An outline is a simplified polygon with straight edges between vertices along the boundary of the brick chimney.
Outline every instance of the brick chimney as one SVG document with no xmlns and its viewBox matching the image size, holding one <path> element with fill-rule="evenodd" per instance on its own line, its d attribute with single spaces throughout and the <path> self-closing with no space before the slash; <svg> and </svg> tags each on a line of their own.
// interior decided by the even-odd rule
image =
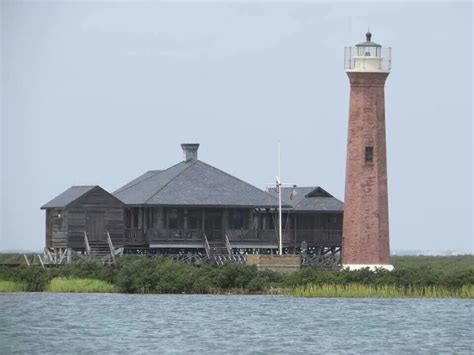
<svg viewBox="0 0 474 355">
<path fill-rule="evenodd" d="M 192 159 L 198 160 L 198 153 L 199 143 L 182 143 L 181 146 L 183 150 L 184 156 L 184 161 L 188 161 Z"/>
</svg>

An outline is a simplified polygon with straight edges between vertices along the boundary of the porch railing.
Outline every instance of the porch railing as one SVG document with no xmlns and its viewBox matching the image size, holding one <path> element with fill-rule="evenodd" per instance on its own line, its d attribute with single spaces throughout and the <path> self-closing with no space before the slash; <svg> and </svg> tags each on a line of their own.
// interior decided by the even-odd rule
<svg viewBox="0 0 474 355">
<path fill-rule="evenodd" d="M 304 241 L 309 242 L 315 242 L 318 244 L 334 245 L 338 245 L 342 243 L 342 230 L 296 230 L 296 237 L 293 242 L 300 243 Z"/>
<path fill-rule="evenodd" d="M 203 243 L 203 231 L 199 229 L 153 230 L 147 231 L 145 236 L 143 229 L 127 229 L 126 238 L 126 242 L 131 243 L 143 243 L 149 240 L 151 242 L 180 242 Z M 332 245 L 336 246 L 342 244 L 342 230 L 300 229 L 289 229 L 283 231 L 283 243 L 299 244 L 304 241 L 314 244 L 327 245 Z M 245 229 L 230 229 L 223 232 L 224 240 L 228 238 L 229 244 L 240 242 L 245 242 L 278 243 L 278 231 L 274 229 L 259 230 Z"/>
<path fill-rule="evenodd" d="M 181 241 L 198 242 L 202 242 L 202 238 L 203 232 L 199 229 L 190 229 L 186 230 L 182 229 L 170 229 L 164 230 L 151 230 L 147 232 L 149 236 L 150 241 Z"/>
<path fill-rule="evenodd" d="M 126 230 L 125 239 L 126 243 L 144 243 L 146 240 L 144 232 L 142 228 L 130 228 Z"/>
<path fill-rule="evenodd" d="M 246 241 L 257 240 L 258 235 L 254 230 L 246 229 L 230 229 L 226 231 L 229 241 Z"/>
<path fill-rule="evenodd" d="M 311 229 L 299 230 L 289 229 L 283 231 L 283 243 L 300 243 L 304 241 L 319 244 L 339 245 L 342 241 L 342 230 L 323 230 Z M 227 231 L 228 238 L 232 242 L 248 241 L 273 242 L 278 243 L 278 231 L 273 229 L 268 229 L 266 230 L 261 230 L 257 231 L 251 230 L 231 230 Z"/>
</svg>

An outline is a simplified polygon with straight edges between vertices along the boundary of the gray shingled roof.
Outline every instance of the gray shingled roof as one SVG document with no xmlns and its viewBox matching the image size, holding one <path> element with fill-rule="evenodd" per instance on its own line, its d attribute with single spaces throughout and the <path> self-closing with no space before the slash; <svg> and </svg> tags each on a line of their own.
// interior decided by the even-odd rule
<svg viewBox="0 0 474 355">
<path fill-rule="evenodd" d="M 41 207 L 41 209 L 54 208 L 61 208 L 65 207 L 83 195 L 91 190 L 96 187 L 95 185 L 93 186 L 73 186 L 66 190 L 62 193 Z"/>
<path fill-rule="evenodd" d="M 143 181 L 148 179 L 161 172 L 163 170 L 151 170 L 143 174 L 131 181 L 114 192 L 114 193 L 118 193 L 119 191 L 124 190 L 133 185 L 135 185 Z"/>
<path fill-rule="evenodd" d="M 344 206 L 343 202 L 337 199 L 319 186 L 314 187 L 286 187 L 282 188 L 282 201 L 292 206 L 294 211 L 308 212 L 313 211 L 343 211 Z M 274 197 L 278 198 L 277 192 L 273 188 L 268 191 Z M 296 190 L 296 196 L 295 194 L 291 200 L 290 197 L 293 190 Z"/>
<path fill-rule="evenodd" d="M 181 162 L 165 170 L 146 173 L 138 178 L 115 191 L 113 195 L 129 205 L 177 205 L 200 206 L 267 207 L 276 207 L 279 201 L 266 192 L 259 189 L 220 170 L 199 160 L 192 160 Z"/>
</svg>

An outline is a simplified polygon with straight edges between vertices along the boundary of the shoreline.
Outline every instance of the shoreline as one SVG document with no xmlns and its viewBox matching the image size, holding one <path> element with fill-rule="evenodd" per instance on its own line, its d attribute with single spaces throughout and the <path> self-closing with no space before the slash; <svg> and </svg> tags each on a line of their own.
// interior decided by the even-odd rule
<svg viewBox="0 0 474 355">
<path fill-rule="evenodd" d="M 212 289 L 205 292 L 182 292 L 178 293 L 166 292 L 150 292 L 132 293 L 122 292 L 113 284 L 94 279 L 62 278 L 51 279 L 45 289 L 40 291 L 28 291 L 25 285 L 20 282 L 16 282 L 0 280 L 0 293 L 30 293 L 34 292 L 43 293 L 88 294 L 119 294 L 128 295 L 132 294 L 149 295 L 211 295 L 234 296 L 276 296 L 302 298 L 369 298 L 387 299 L 389 298 L 402 299 L 474 299 L 474 285 L 465 285 L 456 289 L 436 286 L 399 288 L 392 285 L 386 285 L 380 286 L 359 284 L 321 284 L 317 285 L 311 284 L 298 286 L 293 288 L 271 288 L 254 292 L 243 289 Z M 10 287 L 5 287 L 6 283 Z"/>
<path fill-rule="evenodd" d="M 209 294 L 232 295 L 277 295 L 301 297 L 326 297 L 403 298 L 411 297 L 422 298 L 474 298 L 474 257 L 456 257 L 444 259 L 428 258 L 394 259 L 395 270 L 391 271 L 383 270 L 371 271 L 367 269 L 350 271 L 346 270 L 329 270 L 306 267 L 290 273 L 284 273 L 258 268 L 254 265 L 228 264 L 218 267 L 206 265 L 193 265 L 175 261 L 149 259 L 138 256 L 120 258 L 114 266 L 106 266 L 94 260 L 86 260 L 56 267 L 24 266 L 12 267 L 0 266 L 0 292 L 44 291 L 49 292 L 87 293 L 94 292 L 132 294 Z"/>
</svg>

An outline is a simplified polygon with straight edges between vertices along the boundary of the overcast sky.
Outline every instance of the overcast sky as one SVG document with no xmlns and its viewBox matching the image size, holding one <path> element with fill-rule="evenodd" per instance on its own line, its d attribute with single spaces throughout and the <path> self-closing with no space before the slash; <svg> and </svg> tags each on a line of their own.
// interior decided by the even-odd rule
<svg viewBox="0 0 474 355">
<path fill-rule="evenodd" d="M 319 185 L 343 200 L 349 92 L 349 81 L 343 69 L 344 47 L 363 41 L 368 25 L 376 42 L 393 49 L 392 72 L 386 83 L 386 108 L 391 248 L 472 251 L 472 5 L 468 3 L 381 4 L 313 3 L 222 3 L 44 2 L 2 1 L 1 6 L 1 221 L 0 250 L 13 249 L 42 250 L 45 239 L 45 216 L 39 207 L 72 185 L 99 184 L 110 192 L 147 170 L 168 168 L 182 159 L 180 142 L 200 142 L 199 158 L 261 188 L 275 179 L 277 167 L 277 140 L 282 140 L 282 180 L 308 186 Z"/>
</svg>

